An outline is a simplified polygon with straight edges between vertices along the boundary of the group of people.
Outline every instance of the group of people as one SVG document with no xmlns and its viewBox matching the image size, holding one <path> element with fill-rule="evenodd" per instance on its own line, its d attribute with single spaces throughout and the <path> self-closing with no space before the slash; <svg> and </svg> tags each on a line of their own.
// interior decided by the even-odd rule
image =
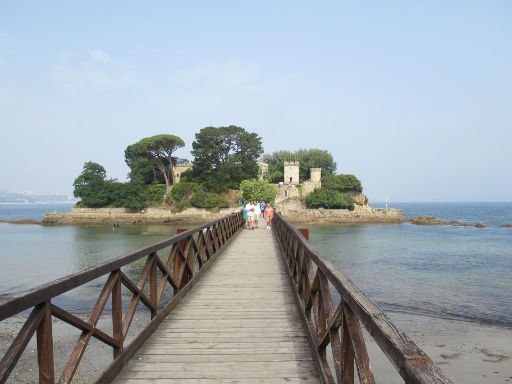
<svg viewBox="0 0 512 384">
<path fill-rule="evenodd" d="M 263 201 L 249 201 L 243 208 L 243 212 L 245 224 L 245 228 L 249 230 L 254 230 L 258 225 L 262 213 L 267 225 L 266 228 L 271 230 L 272 221 L 274 213 L 274 209 L 270 203 L 266 203 Z"/>
</svg>

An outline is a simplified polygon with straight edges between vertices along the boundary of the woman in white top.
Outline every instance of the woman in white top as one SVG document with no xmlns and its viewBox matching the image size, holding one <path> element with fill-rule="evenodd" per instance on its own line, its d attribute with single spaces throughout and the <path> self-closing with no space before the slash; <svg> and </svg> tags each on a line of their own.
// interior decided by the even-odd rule
<svg viewBox="0 0 512 384">
<path fill-rule="evenodd" d="M 255 227 L 258 227 L 258 220 L 261 214 L 261 210 L 259 205 L 257 201 L 253 202 L 254 212 L 254 223 Z"/>
</svg>

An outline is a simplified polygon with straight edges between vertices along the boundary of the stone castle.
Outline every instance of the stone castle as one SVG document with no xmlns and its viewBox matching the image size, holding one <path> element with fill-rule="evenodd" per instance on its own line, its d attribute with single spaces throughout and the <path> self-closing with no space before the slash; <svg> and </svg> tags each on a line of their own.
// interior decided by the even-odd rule
<svg viewBox="0 0 512 384">
<path fill-rule="evenodd" d="M 299 177 L 300 163 L 297 161 L 293 162 L 284 162 L 284 180 L 278 184 L 278 193 L 275 200 L 276 203 L 286 200 L 290 198 L 305 197 L 316 189 L 321 187 L 321 168 L 310 168 L 310 179 L 301 183 Z M 259 162 L 259 176 L 261 180 L 268 171 L 268 164 Z"/>
<path fill-rule="evenodd" d="M 310 179 L 302 182 L 300 182 L 299 172 L 300 168 L 300 162 L 296 161 L 291 161 L 289 162 L 284 162 L 284 180 L 278 184 L 278 193 L 275 200 L 276 203 L 292 198 L 305 197 L 316 189 L 321 187 L 321 168 L 310 168 Z M 175 165 L 173 169 L 175 183 L 179 182 L 183 173 L 192 168 L 192 164 L 182 164 L 178 165 Z M 268 170 L 268 164 L 261 162 L 258 163 L 259 171 L 259 178 L 263 179 Z"/>
</svg>

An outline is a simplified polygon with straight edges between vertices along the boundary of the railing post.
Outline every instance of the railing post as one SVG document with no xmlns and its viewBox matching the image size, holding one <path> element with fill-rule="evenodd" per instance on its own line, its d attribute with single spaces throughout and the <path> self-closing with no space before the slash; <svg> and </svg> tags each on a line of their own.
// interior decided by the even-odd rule
<svg viewBox="0 0 512 384">
<path fill-rule="evenodd" d="M 349 309 L 344 303 L 343 314 L 343 320 L 342 324 L 343 329 L 342 334 L 342 349 L 341 356 L 343 363 L 342 373 L 343 379 L 342 384 L 354 384 L 354 351 L 350 336 L 350 329 L 348 324 L 347 324 L 345 311 Z"/>
<path fill-rule="evenodd" d="M 156 259 L 158 256 L 155 252 L 149 256 L 153 259 L 151 260 L 150 275 L 150 301 L 154 308 L 151 311 L 151 319 L 154 319 L 157 315 L 157 308 L 158 304 L 157 299 L 158 294 L 157 293 L 157 268 Z"/>
<path fill-rule="evenodd" d="M 112 292 L 112 313 L 113 335 L 114 340 L 119 343 L 119 347 L 115 347 L 113 350 L 114 359 L 120 354 L 123 348 L 123 324 L 122 311 L 121 282 L 121 274 L 119 269 L 116 274 L 117 275 L 116 280 Z"/>
<path fill-rule="evenodd" d="M 173 278 L 179 290 L 180 289 L 188 282 L 188 280 L 186 276 L 183 277 L 183 281 L 181 281 L 180 270 L 184 262 L 181 257 L 177 256 L 175 257 L 173 268 Z M 184 252 L 186 245 L 186 240 L 184 239 L 179 241 L 178 245 L 182 252 Z M 187 228 L 177 228 L 176 233 L 179 234 L 183 232 L 187 231 Z"/>
<path fill-rule="evenodd" d="M 39 377 L 39 383 L 44 384 L 53 384 L 55 380 L 54 375 L 53 341 L 52 330 L 52 318 L 50 306 L 50 300 L 44 304 L 44 313 L 43 317 L 37 329 L 37 349 L 38 355 Z"/>
</svg>

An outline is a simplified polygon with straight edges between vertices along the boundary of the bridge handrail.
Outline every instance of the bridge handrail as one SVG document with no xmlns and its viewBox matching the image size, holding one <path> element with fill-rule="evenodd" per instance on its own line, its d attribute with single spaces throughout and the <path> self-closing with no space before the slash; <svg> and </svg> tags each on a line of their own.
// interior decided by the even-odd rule
<svg viewBox="0 0 512 384">
<path fill-rule="evenodd" d="M 113 348 L 114 360 L 97 382 L 110 382 L 117 372 L 174 307 L 195 282 L 223 247 L 243 226 L 242 212 L 236 212 L 158 242 L 81 272 L 75 273 L 25 292 L 0 299 L 0 322 L 24 311 L 33 308 L 24 324 L 0 362 L 0 384 L 6 382 L 33 335 L 37 334 L 37 347 L 39 374 L 39 383 L 55 383 L 53 354 L 52 316 L 57 318 L 79 329 L 82 333 L 61 375 L 59 383 L 70 383 L 74 375 L 89 341 L 93 337 Z M 109 275 L 87 321 L 83 320 L 51 302 L 53 298 L 96 279 Z M 126 348 L 124 342 L 138 306 L 142 302 L 151 312 L 151 321 Z M 112 336 L 95 327 L 110 297 L 112 297 Z M 120 269 L 146 257 L 141 279 L 136 283 Z M 121 286 L 125 286 L 133 295 L 124 318 L 121 297 Z M 174 296 L 162 307 L 160 303 L 168 284 L 174 289 Z M 170 246 L 170 254 L 164 262 L 156 252 Z M 146 284 L 149 279 L 149 295 Z"/>
<path fill-rule="evenodd" d="M 291 225 L 289 221 L 277 213 L 274 219 L 273 228 L 282 250 L 295 290 L 296 298 L 307 326 L 308 336 L 315 349 L 315 358 L 321 373 L 321 379 L 326 383 L 354 383 L 354 361 L 358 372 L 360 383 L 375 383 L 364 339 L 360 327 L 360 321 L 394 366 L 406 383 L 430 384 L 437 383 L 452 383 L 424 352 L 390 321 L 388 317 L 331 261 L 317 254 L 311 247 L 300 232 Z M 331 285 L 340 297 L 340 304 L 334 309 Z M 332 370 L 325 349 L 331 344 L 334 370 Z"/>
</svg>

